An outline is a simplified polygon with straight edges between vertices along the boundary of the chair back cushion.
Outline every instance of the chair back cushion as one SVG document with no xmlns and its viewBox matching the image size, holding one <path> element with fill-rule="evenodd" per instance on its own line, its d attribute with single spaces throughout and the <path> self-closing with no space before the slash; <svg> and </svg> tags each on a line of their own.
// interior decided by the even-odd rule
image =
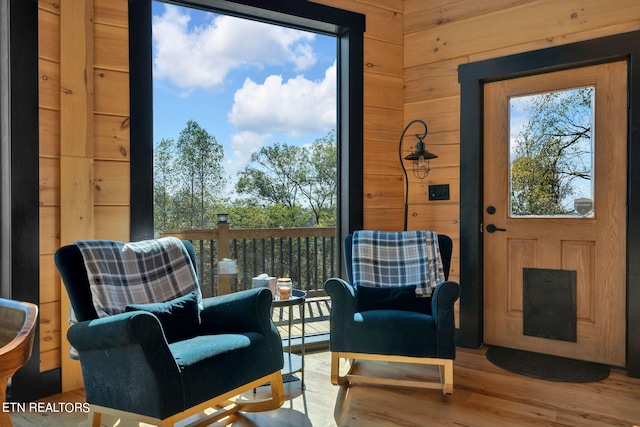
<svg viewBox="0 0 640 427">
<path fill-rule="evenodd" d="M 357 311 L 360 312 L 371 310 L 405 310 L 417 305 L 416 302 L 415 284 L 408 286 L 382 287 L 357 286 Z"/>
<path fill-rule="evenodd" d="M 127 304 L 141 304 L 168 301 L 195 291 L 201 302 L 201 294 L 196 274 L 186 249 L 180 240 L 174 237 L 165 238 L 128 243 L 104 240 L 88 240 L 75 242 L 83 256 L 88 276 L 94 306 L 99 317 L 106 317 L 124 312 Z"/>
<path fill-rule="evenodd" d="M 428 231 L 389 232 L 365 230 L 355 232 L 352 241 L 352 283 L 357 287 L 382 287 L 415 286 L 417 296 L 429 296 L 437 284 L 444 281 L 445 277 L 436 233 Z"/>
<path fill-rule="evenodd" d="M 191 338 L 197 335 L 200 323 L 200 313 L 198 305 L 198 298 L 195 291 L 190 294 L 176 298 L 170 301 L 144 304 L 133 304 L 127 305 L 125 309 L 127 312 L 136 311 L 145 311 L 154 314 L 159 320 L 168 343 L 171 343 Z"/>
<path fill-rule="evenodd" d="M 70 299 L 71 306 L 78 321 L 84 321 L 99 318 L 94 305 L 90 285 L 84 258 L 80 249 L 76 244 L 72 244 L 61 247 L 55 252 L 55 264 L 61 276 Z M 188 254 L 188 258 L 194 270 L 196 269 L 196 257 L 193 245 L 188 241 L 182 241 L 183 244 Z"/>
</svg>

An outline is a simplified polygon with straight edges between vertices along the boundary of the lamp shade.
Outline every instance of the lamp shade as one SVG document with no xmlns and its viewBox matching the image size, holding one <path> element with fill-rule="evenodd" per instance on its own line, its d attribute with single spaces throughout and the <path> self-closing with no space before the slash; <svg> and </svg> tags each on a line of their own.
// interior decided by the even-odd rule
<svg viewBox="0 0 640 427">
<path fill-rule="evenodd" d="M 415 152 L 412 153 L 403 158 L 406 160 L 413 161 L 422 161 L 437 158 L 437 155 L 426 150 L 424 142 L 420 139 L 421 140 L 417 143 Z"/>
</svg>

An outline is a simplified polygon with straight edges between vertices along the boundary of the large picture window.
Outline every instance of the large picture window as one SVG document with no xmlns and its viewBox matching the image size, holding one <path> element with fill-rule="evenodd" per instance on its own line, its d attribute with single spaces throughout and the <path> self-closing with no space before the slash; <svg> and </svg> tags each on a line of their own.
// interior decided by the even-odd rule
<svg viewBox="0 0 640 427">
<path fill-rule="evenodd" d="M 336 56 L 337 120 L 335 131 L 337 166 L 337 195 L 336 236 L 339 242 L 349 233 L 362 227 L 362 160 L 358 153 L 362 151 L 363 129 L 363 77 L 362 73 L 364 16 L 309 2 L 295 2 L 279 1 L 257 5 L 250 1 L 193 1 L 187 2 L 173 1 L 169 3 L 192 7 L 213 12 L 310 32 L 326 36 L 335 37 L 337 46 Z M 153 213 L 153 127 L 152 16 L 152 0 L 129 0 L 130 37 L 131 121 L 131 240 L 154 237 Z"/>
</svg>

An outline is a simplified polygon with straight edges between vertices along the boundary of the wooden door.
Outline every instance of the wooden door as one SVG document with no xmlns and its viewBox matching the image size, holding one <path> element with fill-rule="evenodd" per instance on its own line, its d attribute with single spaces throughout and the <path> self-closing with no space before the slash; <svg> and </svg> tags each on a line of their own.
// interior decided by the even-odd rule
<svg viewBox="0 0 640 427">
<path fill-rule="evenodd" d="M 618 62 L 485 84 L 483 257 L 484 303 L 484 343 L 621 366 L 625 365 L 626 230 L 627 116 L 627 62 Z M 529 212 L 519 205 L 522 199 L 537 210 L 541 201 L 551 197 L 534 193 L 546 178 L 528 178 L 521 153 L 528 150 L 522 141 L 536 139 L 521 137 L 519 143 L 514 143 L 515 136 L 510 134 L 514 117 L 513 106 L 524 97 L 536 94 L 571 91 L 577 88 L 591 88 L 593 95 L 593 116 L 590 132 L 591 155 L 582 149 L 583 160 L 591 174 L 574 193 L 587 190 L 588 196 L 574 201 L 576 209 L 583 213 L 568 212 L 566 206 L 551 214 L 542 209 L 542 214 Z M 556 270 L 574 271 L 575 340 L 524 333 L 524 283 L 530 269 L 552 273 Z M 554 155 L 549 152 L 542 157 L 530 153 L 525 160 L 538 165 Z M 519 180 L 531 180 L 528 187 Z"/>
</svg>

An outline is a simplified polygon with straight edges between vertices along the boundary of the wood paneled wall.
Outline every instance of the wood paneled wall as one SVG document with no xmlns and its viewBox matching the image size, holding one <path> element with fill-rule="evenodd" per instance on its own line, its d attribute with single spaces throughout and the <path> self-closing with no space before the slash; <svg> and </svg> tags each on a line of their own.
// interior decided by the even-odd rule
<svg viewBox="0 0 640 427">
<path fill-rule="evenodd" d="M 318 3 L 366 15 L 366 30 L 364 34 L 364 143 L 364 227 L 370 229 L 397 231 L 403 229 L 404 181 L 403 173 L 398 158 L 399 139 L 404 127 L 403 96 L 403 44 L 404 20 L 403 16 L 404 0 L 314 0 Z"/>
<path fill-rule="evenodd" d="M 640 3 L 633 0 L 613 0 L 606 2 L 595 0 L 571 0 L 559 2 L 554 0 L 490 0 L 479 2 L 475 0 L 404 0 L 404 44 L 403 53 L 404 103 L 403 107 L 405 123 L 417 118 L 425 120 L 429 127 L 429 134 L 425 140 L 428 149 L 440 156 L 431 162 L 431 173 L 424 182 L 411 182 L 410 199 L 409 228 L 425 228 L 447 233 L 454 238 L 454 248 L 459 248 L 459 222 L 465 218 L 459 218 L 460 158 L 459 138 L 460 122 L 460 94 L 457 71 L 460 64 L 529 51 L 636 30 L 640 29 Z M 428 201 L 427 184 L 450 184 L 451 201 Z M 459 249 L 455 249 L 451 272 L 455 280 L 459 277 Z"/>
<path fill-rule="evenodd" d="M 39 89 L 40 197 L 40 363 L 40 371 L 46 371 L 60 366 L 61 361 L 60 352 L 60 280 L 53 263 L 53 253 L 59 245 L 60 231 L 60 60 L 60 22 L 59 5 L 52 2 L 39 1 Z"/>
<path fill-rule="evenodd" d="M 460 104 L 457 71 L 458 64 L 640 29 L 640 3 L 635 0 L 573 0 L 561 2 L 554 0 L 430 0 L 315 0 L 323 4 L 365 14 L 367 18 L 364 48 L 364 216 L 366 229 L 402 230 L 404 191 L 403 175 L 398 158 L 399 137 L 406 123 L 420 118 L 428 124 L 427 148 L 440 156 L 433 161 L 431 174 L 423 181 L 410 178 L 409 204 L 409 229 L 432 229 L 451 235 L 459 248 L 459 118 Z M 127 0 L 40 0 L 40 207 L 41 221 L 41 371 L 59 368 L 67 358 L 65 296 L 53 263 L 53 253 L 59 246 L 80 238 L 104 238 L 124 240 L 129 239 L 129 112 Z M 77 70 L 85 66 L 87 79 L 80 93 L 61 84 L 61 69 Z M 80 31 L 93 41 L 83 45 L 83 59 L 60 59 L 74 57 L 60 37 L 73 37 L 69 31 Z M 450 184 L 450 201 L 428 201 L 428 184 Z M 67 13 L 85 13 L 84 23 L 62 30 L 61 23 Z M 459 272 L 458 249 L 455 250 L 451 278 L 457 280 Z M 85 118 L 80 126 L 67 124 L 77 120 L 78 103 Z M 409 136 L 402 147 L 407 155 L 416 140 Z M 85 11 L 73 11 L 71 4 L 84 3 Z M 60 102 L 62 97 L 81 97 L 82 101 Z M 80 143 L 81 152 L 68 148 Z M 72 389 L 75 379 L 63 387 Z"/>
<path fill-rule="evenodd" d="M 40 263 L 41 341 L 40 368 L 41 372 L 63 367 L 63 390 L 71 390 L 82 386 L 78 363 L 69 360 L 66 336 L 69 303 L 54 265 L 53 256 L 56 248 L 79 239 L 99 238 L 125 240 L 129 238 L 129 123 L 128 34 L 127 1 L 93 0 L 39 0 L 40 166 Z"/>
<path fill-rule="evenodd" d="M 407 67 L 406 45 L 410 28 L 421 29 L 434 26 L 430 10 L 415 10 L 433 2 L 413 1 L 414 9 L 408 8 L 411 2 L 398 0 L 315 0 L 320 3 L 366 14 L 366 28 L 364 46 L 364 124 L 364 216 L 366 229 L 399 230 L 403 229 L 404 177 L 398 156 L 399 139 L 406 124 L 415 119 L 420 119 L 428 123 L 429 133 L 425 140 L 428 149 L 440 156 L 431 162 L 431 172 L 425 180 L 414 178 L 409 169 L 409 212 L 408 229 L 429 229 L 450 235 L 454 240 L 454 246 L 459 247 L 459 193 L 459 89 L 457 79 L 458 60 L 437 62 L 422 51 L 413 67 Z M 450 200 L 434 202 L 428 200 L 428 184 L 450 184 Z M 403 142 L 403 157 L 412 152 L 417 141 L 412 132 L 421 132 L 421 127 L 410 128 Z M 451 268 L 451 280 L 459 280 L 459 250 L 455 250 Z M 413 12 L 413 21 L 408 25 L 407 14 Z"/>
</svg>

